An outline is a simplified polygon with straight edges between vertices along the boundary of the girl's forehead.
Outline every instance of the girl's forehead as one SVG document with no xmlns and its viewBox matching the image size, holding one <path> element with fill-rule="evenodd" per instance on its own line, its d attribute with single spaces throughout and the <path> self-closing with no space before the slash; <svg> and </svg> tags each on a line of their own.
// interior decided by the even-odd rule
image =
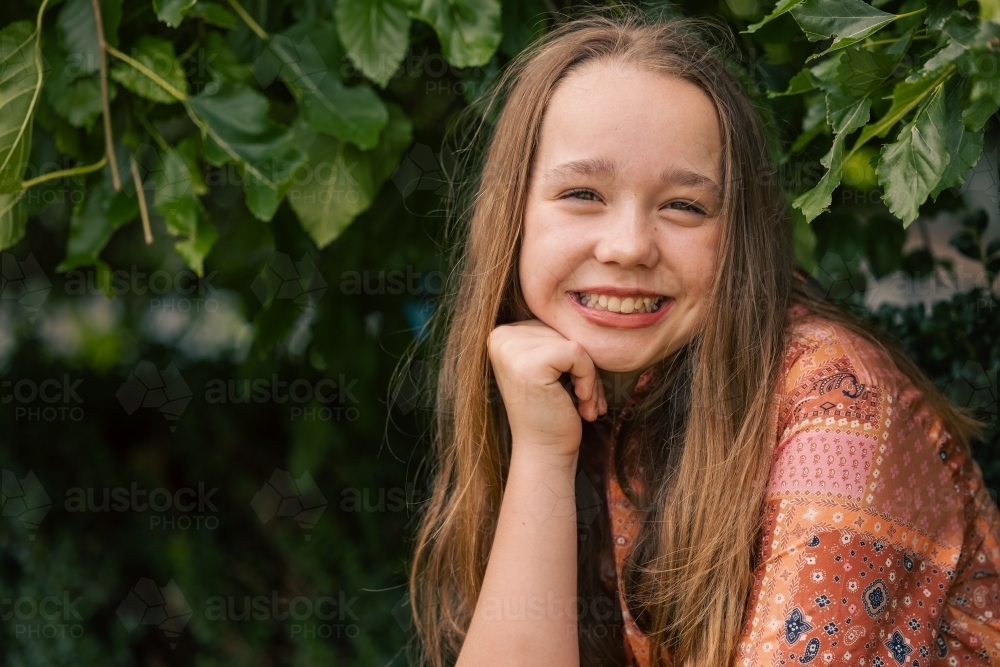
<svg viewBox="0 0 1000 667">
<path fill-rule="evenodd" d="M 556 88 L 543 115 L 536 158 L 544 176 L 564 175 L 574 170 L 561 165 L 565 163 L 577 163 L 576 172 L 580 173 L 579 162 L 593 174 L 602 173 L 613 176 L 637 170 L 658 172 L 679 166 L 712 177 L 717 176 L 722 152 L 722 142 L 716 108 L 708 94 L 694 83 L 680 78 L 612 63 L 597 63 L 569 74 Z"/>
</svg>

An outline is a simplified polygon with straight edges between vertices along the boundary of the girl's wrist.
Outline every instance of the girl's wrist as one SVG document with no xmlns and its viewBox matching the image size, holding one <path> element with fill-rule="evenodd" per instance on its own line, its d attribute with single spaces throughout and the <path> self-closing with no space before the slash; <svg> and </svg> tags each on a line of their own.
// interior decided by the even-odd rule
<svg viewBox="0 0 1000 667">
<path fill-rule="evenodd" d="M 546 472 L 552 471 L 557 472 L 565 472 L 575 476 L 579 455 L 579 447 L 571 450 L 555 451 L 553 445 L 539 445 L 532 443 L 521 442 L 515 441 L 512 446 L 512 454 L 511 467 L 513 468 L 516 462 L 527 467 Z"/>
</svg>

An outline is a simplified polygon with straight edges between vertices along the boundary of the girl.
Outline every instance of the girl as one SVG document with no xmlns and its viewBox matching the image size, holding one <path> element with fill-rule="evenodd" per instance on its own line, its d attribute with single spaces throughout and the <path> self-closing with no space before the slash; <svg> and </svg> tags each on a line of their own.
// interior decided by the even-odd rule
<svg viewBox="0 0 1000 667">
<path fill-rule="evenodd" d="M 1000 664 L 1000 515 L 968 450 L 979 424 L 953 407 L 904 354 L 814 292 L 791 258 L 787 216 L 766 148 L 765 128 L 739 82 L 685 20 L 649 20 L 630 12 L 623 17 L 593 16 L 563 24 L 514 60 L 491 95 L 484 117 L 503 99 L 480 169 L 449 312 L 438 383 L 433 489 L 419 527 L 410 581 L 414 618 L 425 662 L 435 667 L 501 665 L 682 665 L 693 667 L 806 663 L 861 665 Z"/>
</svg>

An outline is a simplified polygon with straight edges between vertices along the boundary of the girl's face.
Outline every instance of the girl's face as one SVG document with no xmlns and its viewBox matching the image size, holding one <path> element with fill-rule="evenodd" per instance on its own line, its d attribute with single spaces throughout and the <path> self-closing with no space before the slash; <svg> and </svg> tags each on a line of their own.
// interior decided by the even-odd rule
<svg viewBox="0 0 1000 667">
<path fill-rule="evenodd" d="M 518 274 L 523 295 L 533 315 L 568 339 L 581 343 L 600 370 L 636 373 L 678 350 L 696 331 L 712 281 L 716 262 L 721 196 L 720 165 L 722 150 L 715 105 L 700 88 L 679 78 L 596 62 L 568 76 L 556 88 L 545 113 L 532 167 L 525 212 Z"/>
</svg>

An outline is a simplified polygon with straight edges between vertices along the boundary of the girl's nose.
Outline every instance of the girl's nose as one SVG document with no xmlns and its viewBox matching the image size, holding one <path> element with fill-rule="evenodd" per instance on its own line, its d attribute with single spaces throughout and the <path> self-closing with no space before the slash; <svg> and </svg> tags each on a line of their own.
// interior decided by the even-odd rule
<svg viewBox="0 0 1000 667">
<path fill-rule="evenodd" d="M 655 217 L 652 212 L 643 209 L 641 199 L 632 194 L 621 198 L 609 212 L 600 228 L 600 237 L 595 248 L 595 258 L 602 262 L 618 264 L 625 268 L 637 266 L 653 267 L 659 257 L 655 237 Z"/>
</svg>

